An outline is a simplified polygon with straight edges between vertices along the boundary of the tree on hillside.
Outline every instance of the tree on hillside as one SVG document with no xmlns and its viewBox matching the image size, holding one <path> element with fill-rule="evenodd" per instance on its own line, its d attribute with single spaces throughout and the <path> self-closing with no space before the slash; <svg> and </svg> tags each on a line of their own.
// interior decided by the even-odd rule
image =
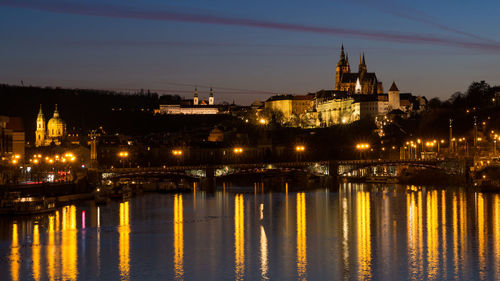
<svg viewBox="0 0 500 281">
<path fill-rule="evenodd" d="M 486 106 L 490 104 L 494 94 L 491 90 L 490 85 L 484 81 L 478 82 L 474 82 L 469 86 L 466 97 L 467 105 L 471 107 L 479 107 Z"/>
</svg>

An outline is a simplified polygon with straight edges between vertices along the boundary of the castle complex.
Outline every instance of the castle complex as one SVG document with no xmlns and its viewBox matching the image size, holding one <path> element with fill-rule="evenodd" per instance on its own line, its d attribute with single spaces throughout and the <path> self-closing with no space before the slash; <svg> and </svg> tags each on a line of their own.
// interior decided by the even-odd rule
<svg viewBox="0 0 500 281">
<path fill-rule="evenodd" d="M 363 118 L 373 118 L 382 117 L 388 114 L 407 115 L 413 112 L 418 112 L 424 109 L 427 101 L 424 97 L 417 97 L 409 93 L 401 93 L 394 81 L 388 92 L 384 93 L 383 86 L 374 72 L 368 72 L 364 54 L 360 55 L 358 68 L 358 72 L 351 72 L 349 58 L 342 44 L 339 61 L 336 66 L 335 84 L 333 90 L 322 90 L 302 96 L 280 95 L 270 97 L 265 104 L 265 108 L 272 111 L 281 111 L 283 118 L 283 124 L 294 126 L 313 128 L 318 127 L 326 127 L 338 124 L 348 124 Z"/>
</svg>

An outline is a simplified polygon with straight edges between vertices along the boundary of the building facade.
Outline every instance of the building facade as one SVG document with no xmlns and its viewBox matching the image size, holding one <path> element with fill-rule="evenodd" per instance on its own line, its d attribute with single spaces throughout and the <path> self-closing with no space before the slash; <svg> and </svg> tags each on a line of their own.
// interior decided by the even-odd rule
<svg viewBox="0 0 500 281">
<path fill-rule="evenodd" d="M 277 95 L 269 98 L 265 103 L 264 108 L 268 110 L 281 112 L 283 116 L 283 121 L 286 122 L 290 121 L 293 118 L 299 118 L 301 115 L 310 110 L 314 107 L 314 95 Z"/>
<path fill-rule="evenodd" d="M 0 156 L 15 155 L 20 155 L 20 157 L 24 157 L 25 151 L 25 133 L 22 118 L 16 117 L 0 116 Z"/>
<path fill-rule="evenodd" d="M 328 127 L 333 125 L 344 124 L 349 124 L 360 119 L 360 110 L 359 103 L 356 103 L 354 99 L 350 97 L 334 97 L 330 99 L 323 99 L 317 100 L 316 104 L 316 108 L 318 121 L 320 127 Z"/>
<path fill-rule="evenodd" d="M 185 100 L 178 103 L 168 104 L 160 104 L 158 110 L 155 110 L 155 114 L 177 114 L 192 115 L 196 115 L 203 114 L 201 115 L 212 114 L 218 114 L 219 110 L 214 103 L 215 102 L 214 97 L 213 90 L 211 87 L 208 100 L 202 100 L 200 101 L 197 88 L 195 88 L 193 101 Z"/>
<path fill-rule="evenodd" d="M 62 141 L 66 136 L 66 125 L 60 116 L 56 103 L 54 112 L 52 117 L 46 124 L 41 104 L 37 117 L 36 124 L 35 138 L 35 147 L 44 146 L 48 146 L 52 144 L 61 145 Z"/>
</svg>

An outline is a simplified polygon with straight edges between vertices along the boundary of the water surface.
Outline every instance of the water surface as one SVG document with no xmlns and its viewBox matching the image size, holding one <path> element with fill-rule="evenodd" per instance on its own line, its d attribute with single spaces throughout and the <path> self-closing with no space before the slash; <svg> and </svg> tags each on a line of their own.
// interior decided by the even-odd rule
<svg viewBox="0 0 500 281">
<path fill-rule="evenodd" d="M 428 189 L 410 186 L 343 184 L 340 189 L 322 189 L 305 192 L 266 193 L 259 187 L 227 189 L 210 194 L 199 191 L 187 194 L 147 194 L 134 198 L 127 202 L 112 202 L 106 206 L 97 207 L 90 201 L 63 207 L 54 213 L 36 217 L 16 218 L 0 218 L 0 280 L 347 280 L 500 280 L 500 194 L 474 193 L 455 188 L 441 189 Z"/>
</svg>

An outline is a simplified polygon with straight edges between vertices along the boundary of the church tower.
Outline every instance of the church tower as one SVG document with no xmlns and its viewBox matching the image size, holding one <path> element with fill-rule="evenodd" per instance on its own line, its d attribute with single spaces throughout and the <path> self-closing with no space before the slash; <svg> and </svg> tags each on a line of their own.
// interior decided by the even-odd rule
<svg viewBox="0 0 500 281">
<path fill-rule="evenodd" d="M 196 87 L 195 89 L 193 101 L 193 105 L 198 105 L 199 101 L 198 96 L 198 92 Z"/>
<path fill-rule="evenodd" d="M 366 66 L 364 52 L 361 58 L 361 54 L 360 57 L 358 69 L 359 76 L 361 76 L 361 74 L 365 74 L 367 72 L 367 68 Z"/>
<path fill-rule="evenodd" d="M 36 122 L 36 139 L 35 143 L 36 147 L 43 146 L 46 136 L 46 126 L 44 116 L 42 110 L 42 105 L 40 105 L 40 107 Z"/>
<path fill-rule="evenodd" d="M 209 105 L 214 105 L 214 97 L 212 88 L 210 88 L 209 101 Z"/>
<path fill-rule="evenodd" d="M 341 86 L 341 84 L 342 74 L 350 72 L 350 68 L 348 60 L 348 57 L 346 60 L 346 57 L 343 44 L 342 44 L 340 56 L 340 58 L 337 64 L 336 71 L 335 91 L 336 90 L 340 90 Z"/>
</svg>

